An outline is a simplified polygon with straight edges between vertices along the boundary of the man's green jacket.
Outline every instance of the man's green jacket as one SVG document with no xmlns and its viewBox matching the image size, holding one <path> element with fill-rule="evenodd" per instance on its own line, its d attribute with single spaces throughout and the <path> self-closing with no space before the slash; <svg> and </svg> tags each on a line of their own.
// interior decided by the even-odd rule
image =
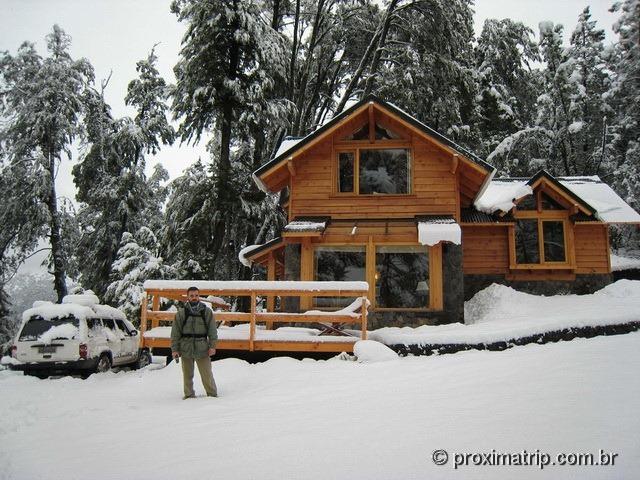
<svg viewBox="0 0 640 480">
<path fill-rule="evenodd" d="M 214 320 L 212 311 L 200 302 L 195 308 L 186 303 L 185 308 L 179 308 L 172 326 L 171 335 L 171 347 L 172 351 L 177 352 L 183 357 L 188 358 L 202 358 L 208 356 L 208 349 L 215 348 L 217 340 L 217 328 Z"/>
</svg>

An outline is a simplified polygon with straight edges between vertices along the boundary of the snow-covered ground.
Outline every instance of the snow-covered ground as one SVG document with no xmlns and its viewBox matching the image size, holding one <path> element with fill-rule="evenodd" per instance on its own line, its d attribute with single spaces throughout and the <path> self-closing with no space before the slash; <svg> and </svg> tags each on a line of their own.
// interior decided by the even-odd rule
<svg viewBox="0 0 640 480">
<path fill-rule="evenodd" d="M 468 325 L 458 323 L 435 326 L 405 327 L 389 327 L 376 330 L 370 333 L 369 338 L 389 345 L 398 344 L 472 344 L 499 342 L 549 332 L 578 327 L 590 327 L 621 324 L 640 320 L 640 281 L 626 280 L 622 279 L 592 294 L 586 295 L 558 295 L 549 297 L 527 294 L 506 286 L 494 284 L 477 293 L 472 299 L 465 303 L 465 320 Z"/>
<path fill-rule="evenodd" d="M 8 371 L 0 372 L 0 478 L 7 479 L 233 479 L 363 479 L 486 478 L 640 478 L 640 416 L 636 415 L 640 391 L 640 332 L 624 335 L 518 347 L 500 352 L 474 351 L 435 357 L 410 357 L 372 363 L 337 360 L 321 361 L 275 358 L 259 365 L 226 358 L 212 364 L 221 397 L 182 400 L 180 367 L 172 363 L 167 368 L 94 375 L 85 381 L 69 377 L 40 380 Z M 548 466 L 542 470 L 536 466 L 451 466 L 456 453 L 492 453 L 492 449 L 501 453 L 537 452 L 554 455 L 564 453 L 617 453 L 614 466 Z M 431 459 L 436 449 L 447 449 L 451 460 L 444 466 L 436 466 Z M 204 393 L 197 380 L 197 393 Z"/>
<path fill-rule="evenodd" d="M 611 253 L 611 267 L 612 271 L 619 271 L 633 269 L 640 269 L 640 258 L 632 256 L 624 256 Z"/>
</svg>

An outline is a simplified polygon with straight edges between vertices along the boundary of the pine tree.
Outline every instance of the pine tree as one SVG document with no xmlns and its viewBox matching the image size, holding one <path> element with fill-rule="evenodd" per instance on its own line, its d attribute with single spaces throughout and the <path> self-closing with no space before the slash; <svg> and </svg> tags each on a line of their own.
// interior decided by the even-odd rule
<svg viewBox="0 0 640 480">
<path fill-rule="evenodd" d="M 15 58 L 5 51 L 0 59 L 0 82 L 4 86 L 0 94 L 0 116 L 7 119 L 0 133 L 4 154 L 8 159 L 2 173 L 10 178 L 13 185 L 21 185 L 4 192 L 6 200 L 0 208 L 4 210 L 10 206 L 26 205 L 27 211 L 15 210 L 13 216 L 20 212 L 20 217 L 11 219 L 10 228 L 15 234 L 12 241 L 6 242 L 14 249 L 26 251 L 33 247 L 37 239 L 47 235 L 51 245 L 51 261 L 54 277 L 54 284 L 60 302 L 66 293 L 66 274 L 69 252 L 65 250 L 55 179 L 58 167 L 64 155 L 71 157 L 71 143 L 82 134 L 80 119 L 84 109 L 83 95 L 93 78 L 93 68 L 86 59 L 74 61 L 69 54 L 70 38 L 60 27 L 54 25 L 52 33 L 47 36 L 47 48 L 50 56 L 43 59 L 37 54 L 33 45 L 28 43 L 22 44 Z M 22 230 L 29 230 L 31 234 L 22 236 Z M 2 215 L 11 217 L 12 213 L 4 211 Z"/>
<path fill-rule="evenodd" d="M 478 153 L 488 154 L 494 150 L 504 137 L 529 126 L 533 125 L 537 93 L 536 74 L 532 71 L 531 64 L 539 59 L 538 48 L 533 38 L 533 31 L 521 23 L 507 19 L 501 20 L 489 19 L 485 22 L 474 53 L 477 71 L 479 112 L 479 128 L 483 141 L 482 147 Z"/>
<path fill-rule="evenodd" d="M 609 93 L 612 108 L 616 112 L 612 130 L 614 134 L 608 161 L 608 170 L 614 172 L 613 181 L 617 192 L 631 205 L 637 210 L 640 209 L 640 48 L 640 0 L 627 0 L 615 4 L 612 10 L 620 13 L 620 17 L 614 26 L 614 30 L 620 37 L 615 49 L 612 64 L 614 75 L 612 89 Z"/>
<path fill-rule="evenodd" d="M 285 40 L 265 21 L 261 3 L 254 1 L 210 1 L 178 0 L 173 2 L 172 9 L 187 26 L 180 59 L 174 70 L 177 80 L 173 95 L 175 117 L 182 120 L 179 133 L 184 141 L 199 139 L 203 133 L 213 131 L 213 139 L 210 144 L 212 163 L 205 168 L 211 181 L 206 198 L 199 197 L 201 205 L 194 207 L 194 211 L 208 211 L 207 221 L 213 223 L 202 234 L 188 240 L 186 244 L 197 242 L 197 246 L 190 250 L 191 255 L 201 252 L 206 245 L 206 253 L 199 258 L 209 279 L 223 275 L 239 262 L 231 252 L 221 256 L 222 249 L 235 249 L 231 226 L 240 220 L 242 188 L 238 185 L 249 185 L 251 171 L 261 164 L 273 146 L 270 133 L 285 121 L 289 103 L 275 93 L 279 82 L 283 85 L 286 66 L 284 54 Z M 180 219 L 178 223 L 190 221 L 189 211 L 180 210 L 176 212 L 169 211 L 167 215 Z M 259 200 L 265 196 L 251 187 Z M 244 154 L 235 156 L 231 145 Z M 175 203 L 170 201 L 169 210 Z"/>
<path fill-rule="evenodd" d="M 88 113 L 86 119 L 87 137 L 90 144 L 82 161 L 73 168 L 74 180 L 78 189 L 78 200 L 83 203 L 80 213 L 81 235 L 75 257 L 83 259 L 78 267 L 82 275 L 82 284 L 101 296 L 106 290 L 122 234 L 126 231 L 134 231 L 147 224 L 153 228 L 159 228 L 161 220 L 161 207 L 167 194 L 161 184 L 169 178 L 166 170 L 160 166 L 156 168 L 151 178 L 147 179 L 145 174 L 146 154 L 156 154 L 163 144 L 172 144 L 175 133 L 166 116 L 168 88 L 155 66 L 157 59 L 153 49 L 147 58 L 137 63 L 138 78 L 129 83 L 125 103 L 136 108 L 136 118 L 125 117 L 114 120 L 101 92 L 92 91 L 87 94 Z"/>
<path fill-rule="evenodd" d="M 159 244 L 156 237 L 151 230 L 146 227 L 141 227 L 134 235 L 126 231 L 122 237 L 116 259 L 112 267 L 112 281 L 109 285 L 104 296 L 105 301 L 122 310 L 133 323 L 139 324 L 141 302 L 144 291 L 143 285 L 145 280 L 175 278 L 175 270 L 170 266 L 166 265 L 159 255 Z"/>
</svg>

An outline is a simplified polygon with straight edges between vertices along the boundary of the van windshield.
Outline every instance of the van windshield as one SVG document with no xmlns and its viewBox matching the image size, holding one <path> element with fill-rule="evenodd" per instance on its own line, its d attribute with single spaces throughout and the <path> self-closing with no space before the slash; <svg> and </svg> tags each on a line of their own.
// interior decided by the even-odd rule
<svg viewBox="0 0 640 480">
<path fill-rule="evenodd" d="M 34 316 L 25 324 L 18 340 L 23 341 L 49 340 L 73 338 L 78 333 L 79 325 L 79 320 L 74 317 L 69 317 L 55 318 L 48 320 L 38 316 Z M 44 336 L 48 338 L 42 338 Z"/>
</svg>

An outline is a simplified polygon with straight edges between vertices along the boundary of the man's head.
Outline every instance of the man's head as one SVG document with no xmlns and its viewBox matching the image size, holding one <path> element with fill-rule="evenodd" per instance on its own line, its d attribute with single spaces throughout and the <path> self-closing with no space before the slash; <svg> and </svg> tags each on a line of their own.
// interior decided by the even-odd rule
<svg viewBox="0 0 640 480">
<path fill-rule="evenodd" d="M 187 298 L 190 303 L 194 304 L 199 302 L 199 290 L 197 287 L 193 286 L 188 288 L 187 293 Z"/>
</svg>

